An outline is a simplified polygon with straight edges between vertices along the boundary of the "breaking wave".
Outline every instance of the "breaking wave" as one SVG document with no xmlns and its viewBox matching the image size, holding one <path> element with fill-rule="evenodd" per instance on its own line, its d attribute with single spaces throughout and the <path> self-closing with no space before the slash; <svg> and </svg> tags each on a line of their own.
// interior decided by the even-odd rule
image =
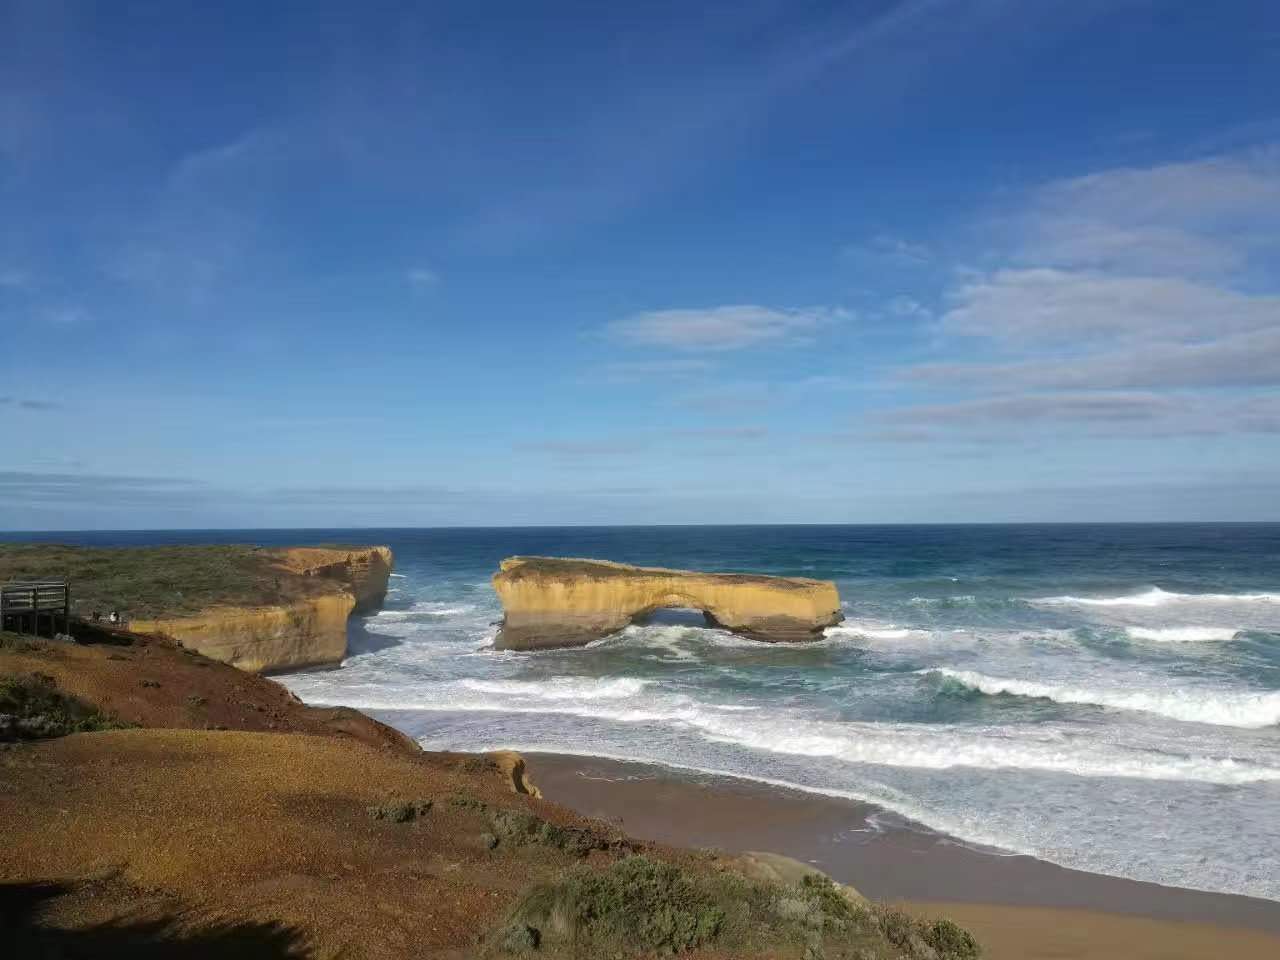
<svg viewBox="0 0 1280 960">
<path fill-rule="evenodd" d="M 1280 768 L 1243 759 L 1202 755 L 1181 755 L 1098 740 L 1091 732 L 1083 737 L 1058 727 L 1026 728 L 1003 726 L 979 728 L 928 723 L 824 720 L 798 711 L 753 710 L 751 705 L 702 703 L 684 695 L 659 692 L 650 681 L 624 677 L 588 680 L 562 677 L 539 681 L 461 681 L 425 700 L 394 701 L 375 696 L 355 704 L 364 709 L 476 712 L 570 716 L 628 725 L 654 724 L 664 730 L 683 730 L 707 741 L 768 753 L 886 767 L 940 770 L 959 768 L 1038 771 L 1083 777 L 1118 778 L 1234 784 L 1280 780 Z M 524 727 L 531 737 L 540 726 L 532 723 Z"/>
<path fill-rule="evenodd" d="M 456 616 L 472 612 L 476 609 L 475 605 L 467 604 L 453 604 L 442 602 L 419 601 L 415 603 L 408 609 L 383 609 L 373 615 L 374 620 L 400 620 L 422 616 L 445 617 Z"/>
<path fill-rule="evenodd" d="M 1245 728 L 1261 728 L 1280 724 L 1280 692 L 1253 693 L 1199 690 L 1194 688 L 1178 688 L 1161 691 L 1125 690 L 1079 687 L 988 676 L 977 672 L 944 668 L 932 668 L 916 672 L 945 678 L 987 695 L 1007 695 L 1046 699 L 1065 704 L 1082 704 L 1156 714 L 1179 721 Z"/>
<path fill-rule="evenodd" d="M 912 635 L 912 631 L 906 628 L 890 627 L 871 627 L 852 625 L 841 625 L 824 629 L 824 636 L 828 638 L 840 638 L 847 637 L 886 640 L 905 639 Z"/>
<path fill-rule="evenodd" d="M 556 677 L 537 681 L 505 681 L 463 680 L 458 683 L 464 689 L 477 692 L 545 700 L 595 700 L 622 699 L 635 696 L 654 681 L 629 677 L 599 678 Z"/>
<path fill-rule="evenodd" d="M 1239 631 L 1231 628 L 1195 627 L 1147 628 L 1130 626 L 1126 628 L 1126 632 L 1131 639 L 1151 641 L 1181 643 L 1194 642 L 1231 641 Z"/>
<path fill-rule="evenodd" d="M 1155 607 L 1180 603 L 1280 603 L 1280 594 L 1270 593 L 1214 594 L 1189 594 L 1165 591 L 1158 587 L 1153 587 L 1148 590 L 1134 594 L 1111 597 L 1083 597 L 1068 595 L 1037 598 L 1029 601 L 1036 604 L 1055 606 L 1137 607 Z"/>
</svg>

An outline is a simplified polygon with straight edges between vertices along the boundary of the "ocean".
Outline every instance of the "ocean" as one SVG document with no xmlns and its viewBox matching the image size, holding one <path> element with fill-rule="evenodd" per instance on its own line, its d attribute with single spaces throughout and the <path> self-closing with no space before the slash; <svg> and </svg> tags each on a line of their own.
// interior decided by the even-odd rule
<svg viewBox="0 0 1280 960">
<path fill-rule="evenodd" d="M 735 775 L 877 804 L 873 828 L 930 830 L 991 851 L 1029 854 L 1078 869 L 1183 887 L 1280 899 L 1280 524 L 850 526 L 188 531 L 22 535 L 26 539 L 105 544 L 208 542 L 389 544 L 397 568 L 383 611 L 351 622 L 349 656 L 340 668 L 278 678 L 308 703 L 353 705 L 405 731 L 431 749 L 481 750 L 501 747 L 606 756 Z M 594 557 L 650 565 L 805 576 L 836 580 L 848 619 L 811 646 L 768 645 L 709 628 L 691 611 L 668 611 L 585 648 L 533 653 L 497 652 L 490 647 L 502 612 L 488 580 L 502 558 L 515 553 Z"/>
</svg>

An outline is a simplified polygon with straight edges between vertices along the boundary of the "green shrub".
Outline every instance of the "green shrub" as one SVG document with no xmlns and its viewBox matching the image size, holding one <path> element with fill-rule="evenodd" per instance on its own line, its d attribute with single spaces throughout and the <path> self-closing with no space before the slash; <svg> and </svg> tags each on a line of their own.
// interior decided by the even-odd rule
<svg viewBox="0 0 1280 960">
<path fill-rule="evenodd" d="M 521 923 L 538 932 L 540 939 L 568 943 L 588 956 L 628 953 L 678 953 L 714 941 L 725 923 L 725 914 L 706 884 L 680 868 L 642 856 L 630 856 L 599 872 L 581 865 L 569 871 L 558 883 L 536 888 L 518 904 L 511 924 L 518 927 Z"/>
<path fill-rule="evenodd" d="M 496 810 L 489 817 L 495 835 L 501 840 L 513 843 L 537 844 L 554 847 L 575 856 L 582 856 L 594 849 L 603 849 L 608 846 L 607 842 L 590 831 L 582 829 L 561 827 L 550 823 L 526 811 L 518 810 Z"/>
<path fill-rule="evenodd" d="M 926 928 L 923 934 L 924 941 L 941 955 L 944 960 L 975 960 L 982 954 L 979 945 L 969 932 L 948 919 L 941 919 Z"/>
<path fill-rule="evenodd" d="M 60 692 L 53 678 L 41 673 L 0 677 L 0 740 L 33 739 L 62 736 L 73 733 L 123 728 L 128 725 L 102 714 L 94 708 Z"/>
<path fill-rule="evenodd" d="M 428 799 L 408 802 L 392 802 L 381 805 L 368 806 L 367 813 L 373 820 L 385 820 L 395 823 L 404 823 L 412 821 L 429 813 L 433 806 L 433 801 Z"/>
</svg>

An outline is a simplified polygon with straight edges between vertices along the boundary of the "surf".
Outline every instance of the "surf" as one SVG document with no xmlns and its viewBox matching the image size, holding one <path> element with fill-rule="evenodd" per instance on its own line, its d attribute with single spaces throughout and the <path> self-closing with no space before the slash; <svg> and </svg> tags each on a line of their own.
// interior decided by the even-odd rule
<svg viewBox="0 0 1280 960">
<path fill-rule="evenodd" d="M 1048 700 L 1062 704 L 1087 705 L 1125 711 L 1137 711 L 1158 715 L 1178 721 L 1245 728 L 1262 728 L 1280 724 L 1280 692 L 1215 691 L 1190 687 L 1182 687 L 1163 690 L 1131 690 L 1087 687 L 991 676 L 972 671 L 935 667 L 916 672 L 947 679 L 989 696 L 1006 695 Z"/>
</svg>

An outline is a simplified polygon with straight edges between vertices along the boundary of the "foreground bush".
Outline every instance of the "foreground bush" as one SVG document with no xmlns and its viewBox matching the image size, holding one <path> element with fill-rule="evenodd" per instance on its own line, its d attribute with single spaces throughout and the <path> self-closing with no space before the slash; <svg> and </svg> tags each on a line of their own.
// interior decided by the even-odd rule
<svg viewBox="0 0 1280 960">
<path fill-rule="evenodd" d="M 92 707 L 59 691 L 53 678 L 41 673 L 0 677 L 0 740 L 34 739 L 61 736 L 73 733 L 122 728 L 127 725 L 105 716 Z"/>
<path fill-rule="evenodd" d="M 805 877 L 799 884 L 787 885 L 756 882 L 734 872 L 714 870 L 699 872 L 637 854 L 599 870 L 584 864 L 571 868 L 554 883 L 538 886 L 526 893 L 489 941 L 490 953 L 595 958 L 678 954 L 704 947 L 742 957 L 773 956 L 823 960 L 973 960 L 981 954 L 973 937 L 950 921 L 924 922 L 900 911 L 863 901 L 819 874 Z"/>
</svg>

